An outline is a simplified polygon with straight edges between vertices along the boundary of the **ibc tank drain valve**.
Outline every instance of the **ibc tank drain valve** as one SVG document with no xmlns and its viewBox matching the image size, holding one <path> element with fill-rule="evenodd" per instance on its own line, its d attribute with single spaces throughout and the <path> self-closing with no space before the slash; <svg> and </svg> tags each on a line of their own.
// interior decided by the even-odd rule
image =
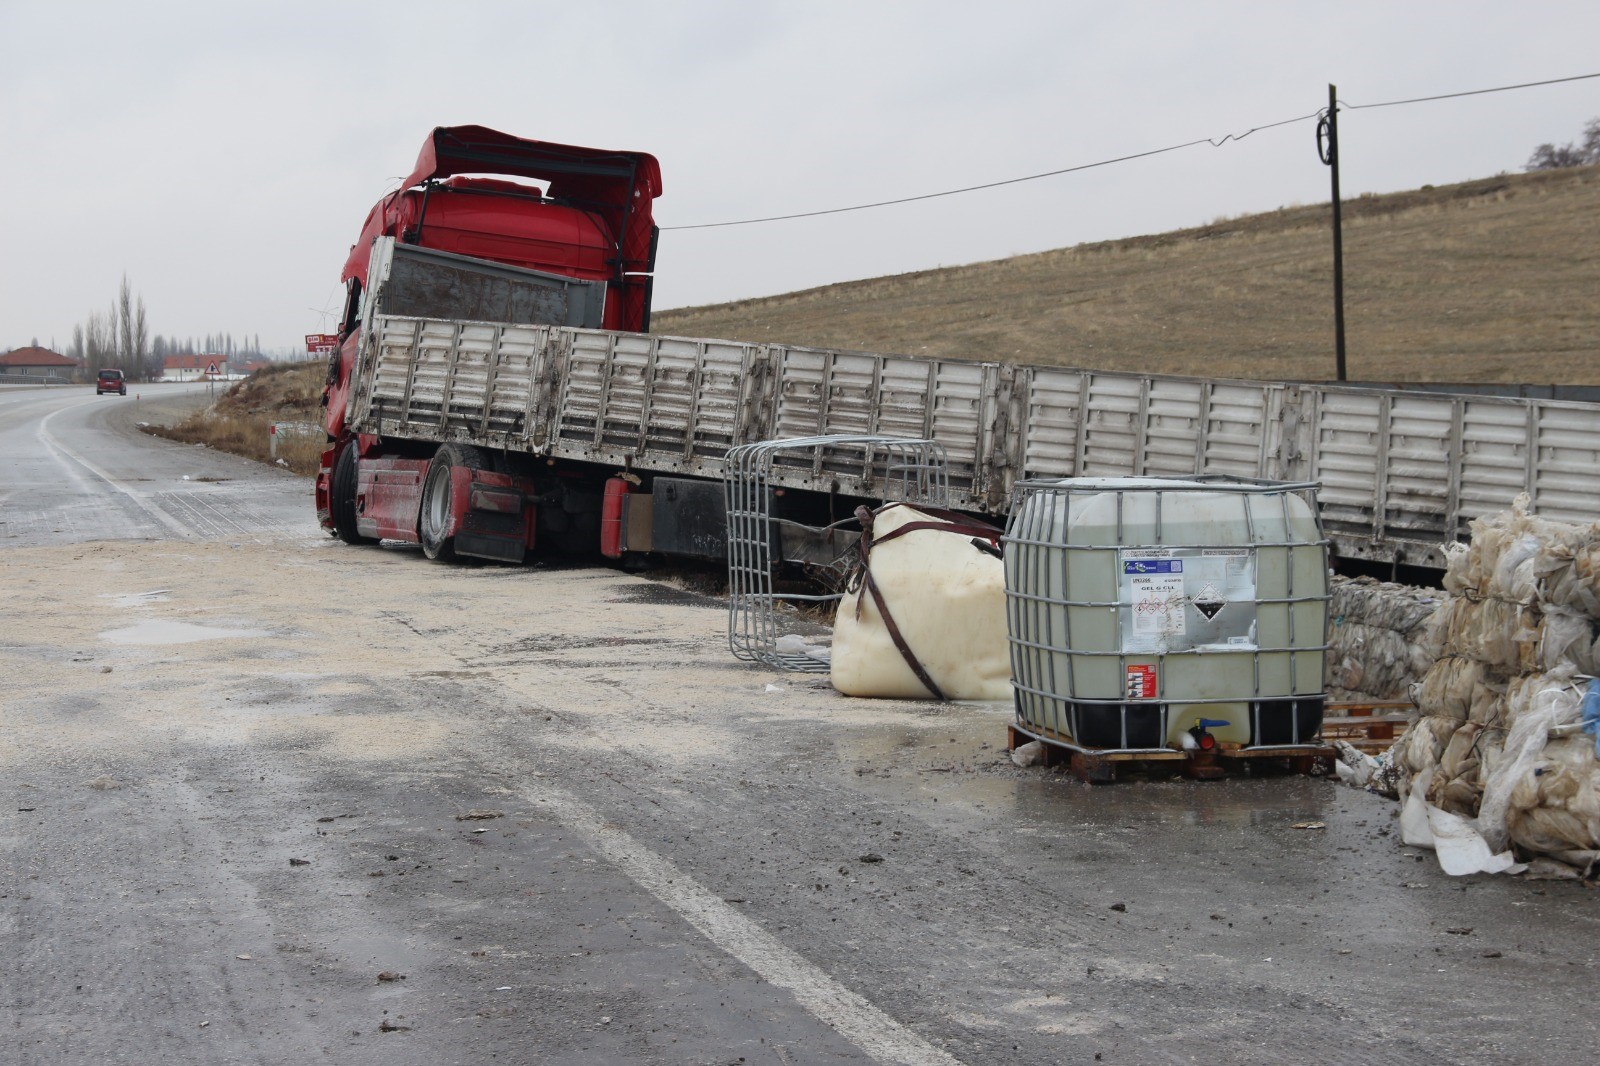
<svg viewBox="0 0 1600 1066">
<path fill-rule="evenodd" d="M 1197 720 L 1196 724 L 1188 730 L 1188 736 L 1192 739 L 1192 743 L 1182 744 L 1185 749 L 1196 750 L 1207 752 L 1215 750 L 1217 743 L 1216 738 L 1211 734 L 1210 729 L 1218 727 L 1225 727 L 1231 724 L 1229 720 L 1218 720 L 1203 718 Z"/>
</svg>

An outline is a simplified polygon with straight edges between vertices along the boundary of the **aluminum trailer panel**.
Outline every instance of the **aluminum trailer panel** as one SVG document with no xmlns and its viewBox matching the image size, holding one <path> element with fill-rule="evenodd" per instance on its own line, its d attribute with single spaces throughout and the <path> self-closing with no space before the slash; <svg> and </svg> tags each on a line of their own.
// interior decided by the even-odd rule
<svg viewBox="0 0 1600 1066">
<path fill-rule="evenodd" d="M 756 346 L 720 341 L 583 330 L 554 330 L 551 360 L 559 386 L 559 400 L 554 409 L 549 455 L 658 472 L 721 478 L 723 457 L 730 447 L 759 439 L 765 425 L 752 423 L 751 383 L 761 350 Z"/>
</svg>

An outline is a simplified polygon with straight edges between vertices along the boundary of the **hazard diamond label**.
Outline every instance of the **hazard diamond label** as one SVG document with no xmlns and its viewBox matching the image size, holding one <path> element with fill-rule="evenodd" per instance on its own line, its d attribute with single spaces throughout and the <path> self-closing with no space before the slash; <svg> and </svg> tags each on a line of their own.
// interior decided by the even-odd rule
<svg viewBox="0 0 1600 1066">
<path fill-rule="evenodd" d="M 1196 610 L 1200 612 L 1208 621 L 1214 619 L 1226 605 L 1227 601 L 1214 584 L 1207 582 L 1196 596 L 1191 601 Z"/>
</svg>

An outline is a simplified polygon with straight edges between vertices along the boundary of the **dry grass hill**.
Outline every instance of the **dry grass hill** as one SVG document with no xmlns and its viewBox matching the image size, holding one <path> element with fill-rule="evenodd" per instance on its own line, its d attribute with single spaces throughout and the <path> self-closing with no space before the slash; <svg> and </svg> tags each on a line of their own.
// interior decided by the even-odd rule
<svg viewBox="0 0 1600 1066">
<path fill-rule="evenodd" d="M 845 283 L 772 297 L 657 313 L 653 332 L 1000 361 L 1194 375 L 1313 380 L 1334 377 L 1330 211 L 1325 204 L 1244 217 L 1173 233 L 1086 245 L 1002 260 Z M 1600 166 L 1497 177 L 1397 194 L 1363 196 L 1345 203 L 1344 234 L 1348 376 L 1353 380 L 1390 380 L 1600 384 Z"/>
</svg>

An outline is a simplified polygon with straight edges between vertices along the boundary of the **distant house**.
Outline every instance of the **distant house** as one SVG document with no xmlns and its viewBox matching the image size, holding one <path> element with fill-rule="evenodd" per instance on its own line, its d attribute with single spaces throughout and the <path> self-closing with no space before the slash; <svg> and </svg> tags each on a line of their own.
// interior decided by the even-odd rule
<svg viewBox="0 0 1600 1066">
<path fill-rule="evenodd" d="M 171 382 L 192 381 L 227 377 L 228 367 L 226 356 L 213 354 L 211 355 L 173 355 L 164 357 L 161 380 Z"/>
<path fill-rule="evenodd" d="M 68 384 L 77 376 L 81 366 L 79 361 L 40 347 L 31 346 L 16 349 L 0 357 L 0 382 L 6 383 L 57 384 Z"/>
</svg>

